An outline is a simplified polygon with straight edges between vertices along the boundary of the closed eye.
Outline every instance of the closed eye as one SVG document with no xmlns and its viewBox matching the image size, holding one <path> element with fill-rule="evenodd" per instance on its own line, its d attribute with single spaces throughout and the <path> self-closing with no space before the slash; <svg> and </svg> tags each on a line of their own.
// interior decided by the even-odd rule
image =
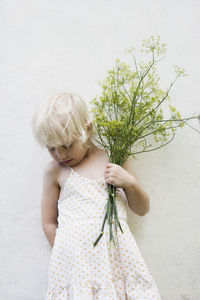
<svg viewBox="0 0 200 300">
<path fill-rule="evenodd" d="M 68 146 L 64 145 L 61 145 L 61 147 L 68 149 L 71 147 L 72 147 L 73 143 Z M 48 148 L 49 151 L 54 151 L 56 149 L 54 148 Z"/>
<path fill-rule="evenodd" d="M 68 146 L 63 145 L 64 148 L 69 149 L 71 146 L 72 148 L 73 143 Z"/>
</svg>

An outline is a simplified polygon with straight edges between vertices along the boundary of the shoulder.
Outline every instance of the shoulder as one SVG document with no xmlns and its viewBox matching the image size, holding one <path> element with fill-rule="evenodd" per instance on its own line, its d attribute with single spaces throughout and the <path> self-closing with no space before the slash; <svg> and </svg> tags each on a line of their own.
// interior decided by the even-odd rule
<svg viewBox="0 0 200 300">
<path fill-rule="evenodd" d="M 47 177 L 52 180 L 56 182 L 57 182 L 61 167 L 58 162 L 57 162 L 53 160 L 49 162 L 44 166 L 43 172 L 44 170 L 44 177 Z"/>
<path fill-rule="evenodd" d="M 44 171 L 48 173 L 52 173 L 59 172 L 57 171 L 61 168 L 60 167 L 59 163 L 53 160 L 51 161 L 49 161 L 44 167 Z"/>
</svg>

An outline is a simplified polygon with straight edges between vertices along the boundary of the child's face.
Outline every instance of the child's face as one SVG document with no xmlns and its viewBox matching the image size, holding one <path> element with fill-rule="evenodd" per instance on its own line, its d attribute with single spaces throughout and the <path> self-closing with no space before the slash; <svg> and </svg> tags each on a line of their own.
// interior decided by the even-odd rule
<svg viewBox="0 0 200 300">
<path fill-rule="evenodd" d="M 89 149 L 86 146 L 86 144 L 82 144 L 77 140 L 71 143 L 71 145 L 67 148 L 65 145 L 54 148 L 47 148 L 52 158 L 58 162 L 65 164 L 65 165 L 74 166 L 79 163 L 80 163 L 87 153 Z"/>
</svg>

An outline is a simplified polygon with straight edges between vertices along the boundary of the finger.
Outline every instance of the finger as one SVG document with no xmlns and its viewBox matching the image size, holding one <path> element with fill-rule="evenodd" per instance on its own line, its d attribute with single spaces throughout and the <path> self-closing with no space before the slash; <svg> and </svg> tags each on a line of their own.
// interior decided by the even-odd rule
<svg viewBox="0 0 200 300">
<path fill-rule="evenodd" d="M 111 163 L 107 163 L 107 167 L 112 167 L 114 165 Z"/>
</svg>

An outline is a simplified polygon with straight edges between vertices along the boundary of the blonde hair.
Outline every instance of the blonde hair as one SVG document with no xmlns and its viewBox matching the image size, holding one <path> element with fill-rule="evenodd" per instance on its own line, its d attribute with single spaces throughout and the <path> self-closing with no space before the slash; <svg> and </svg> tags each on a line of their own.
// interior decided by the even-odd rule
<svg viewBox="0 0 200 300">
<path fill-rule="evenodd" d="M 55 147 L 63 145 L 68 146 L 76 139 L 82 143 L 86 143 L 89 138 L 87 126 L 91 121 L 87 105 L 83 99 L 76 93 L 72 92 L 62 92 L 49 96 L 41 102 L 32 119 L 32 127 L 33 133 L 35 140 L 39 143 L 41 147 Z M 91 134 L 92 137 L 92 131 Z"/>
</svg>

